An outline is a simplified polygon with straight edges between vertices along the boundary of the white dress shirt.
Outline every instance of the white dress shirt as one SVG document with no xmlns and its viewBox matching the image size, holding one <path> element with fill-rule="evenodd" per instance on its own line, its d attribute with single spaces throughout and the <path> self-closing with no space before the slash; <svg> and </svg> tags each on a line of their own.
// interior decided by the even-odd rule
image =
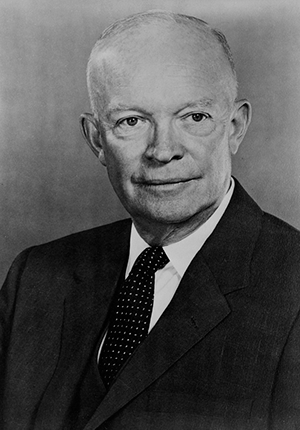
<svg viewBox="0 0 300 430">
<path fill-rule="evenodd" d="M 154 300 L 152 314 L 150 322 L 149 331 L 152 329 L 172 299 L 185 272 L 195 255 L 202 247 L 217 225 L 225 211 L 231 199 L 235 185 L 232 177 L 231 183 L 228 191 L 219 206 L 207 221 L 196 230 L 188 236 L 180 241 L 164 247 L 163 248 L 170 261 L 163 269 L 159 270 L 155 273 L 155 281 Z M 149 246 L 141 237 L 138 233 L 133 223 L 132 225 L 130 243 L 130 252 L 125 277 L 127 277 L 136 259 L 145 248 Z"/>
</svg>

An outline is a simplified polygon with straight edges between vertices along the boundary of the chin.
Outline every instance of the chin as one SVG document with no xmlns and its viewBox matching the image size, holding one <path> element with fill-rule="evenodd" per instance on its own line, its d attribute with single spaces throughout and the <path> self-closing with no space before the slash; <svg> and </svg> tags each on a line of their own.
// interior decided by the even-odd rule
<svg viewBox="0 0 300 430">
<path fill-rule="evenodd" d="M 185 223 L 197 217 L 202 218 L 202 216 L 205 216 L 205 209 L 203 209 L 192 211 L 191 210 L 187 211 L 186 209 L 181 211 L 175 210 L 166 210 L 165 208 L 162 210 L 155 210 L 157 211 L 152 210 L 151 212 L 145 213 L 144 211 L 144 217 L 148 219 L 153 222 L 156 222 L 162 224 L 176 224 Z"/>
</svg>

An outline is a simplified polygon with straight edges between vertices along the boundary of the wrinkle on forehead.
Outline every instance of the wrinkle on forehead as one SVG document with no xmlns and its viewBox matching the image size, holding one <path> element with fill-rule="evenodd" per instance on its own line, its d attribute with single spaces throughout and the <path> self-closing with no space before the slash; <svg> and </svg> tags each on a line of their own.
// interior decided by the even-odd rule
<svg viewBox="0 0 300 430">
<path fill-rule="evenodd" d="M 233 101 L 233 78 L 228 61 L 220 45 L 206 28 L 201 32 L 177 26 L 171 29 L 154 25 L 148 26 L 143 33 L 140 29 L 130 34 L 122 33 L 122 38 L 93 57 L 91 76 L 93 89 L 102 100 L 101 105 L 106 105 L 109 92 L 113 89 L 117 89 L 126 86 L 126 80 L 139 80 L 139 73 L 141 69 L 149 68 L 149 81 L 155 81 L 155 74 L 164 73 L 169 79 L 182 76 L 182 78 L 201 81 L 204 77 L 213 85 L 219 85 L 221 99 L 225 93 L 229 103 Z"/>
</svg>

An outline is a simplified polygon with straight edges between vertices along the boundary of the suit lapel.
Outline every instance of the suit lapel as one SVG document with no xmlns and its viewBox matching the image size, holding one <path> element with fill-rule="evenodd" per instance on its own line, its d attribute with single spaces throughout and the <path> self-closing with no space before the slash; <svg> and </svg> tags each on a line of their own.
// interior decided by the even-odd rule
<svg viewBox="0 0 300 430">
<path fill-rule="evenodd" d="M 250 265 L 253 252 L 261 226 L 262 212 L 236 180 L 236 188 L 230 204 L 214 232 L 194 259 L 186 272 L 174 297 L 162 316 L 147 338 L 139 347 L 123 369 L 84 430 L 94 430 L 145 389 L 165 372 L 191 348 L 226 318 L 231 311 L 225 297 L 228 292 L 247 287 L 250 277 Z M 154 350 L 158 358 L 153 357 Z"/>
</svg>

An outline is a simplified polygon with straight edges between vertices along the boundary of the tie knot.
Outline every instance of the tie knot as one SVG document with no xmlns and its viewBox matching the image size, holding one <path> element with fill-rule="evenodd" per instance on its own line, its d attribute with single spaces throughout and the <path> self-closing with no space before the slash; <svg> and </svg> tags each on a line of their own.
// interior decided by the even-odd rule
<svg viewBox="0 0 300 430">
<path fill-rule="evenodd" d="M 162 247 L 157 246 L 153 246 L 145 249 L 139 256 L 136 261 L 134 265 L 146 271 L 151 271 L 155 272 L 163 268 L 169 261 L 169 260 Z"/>
</svg>

